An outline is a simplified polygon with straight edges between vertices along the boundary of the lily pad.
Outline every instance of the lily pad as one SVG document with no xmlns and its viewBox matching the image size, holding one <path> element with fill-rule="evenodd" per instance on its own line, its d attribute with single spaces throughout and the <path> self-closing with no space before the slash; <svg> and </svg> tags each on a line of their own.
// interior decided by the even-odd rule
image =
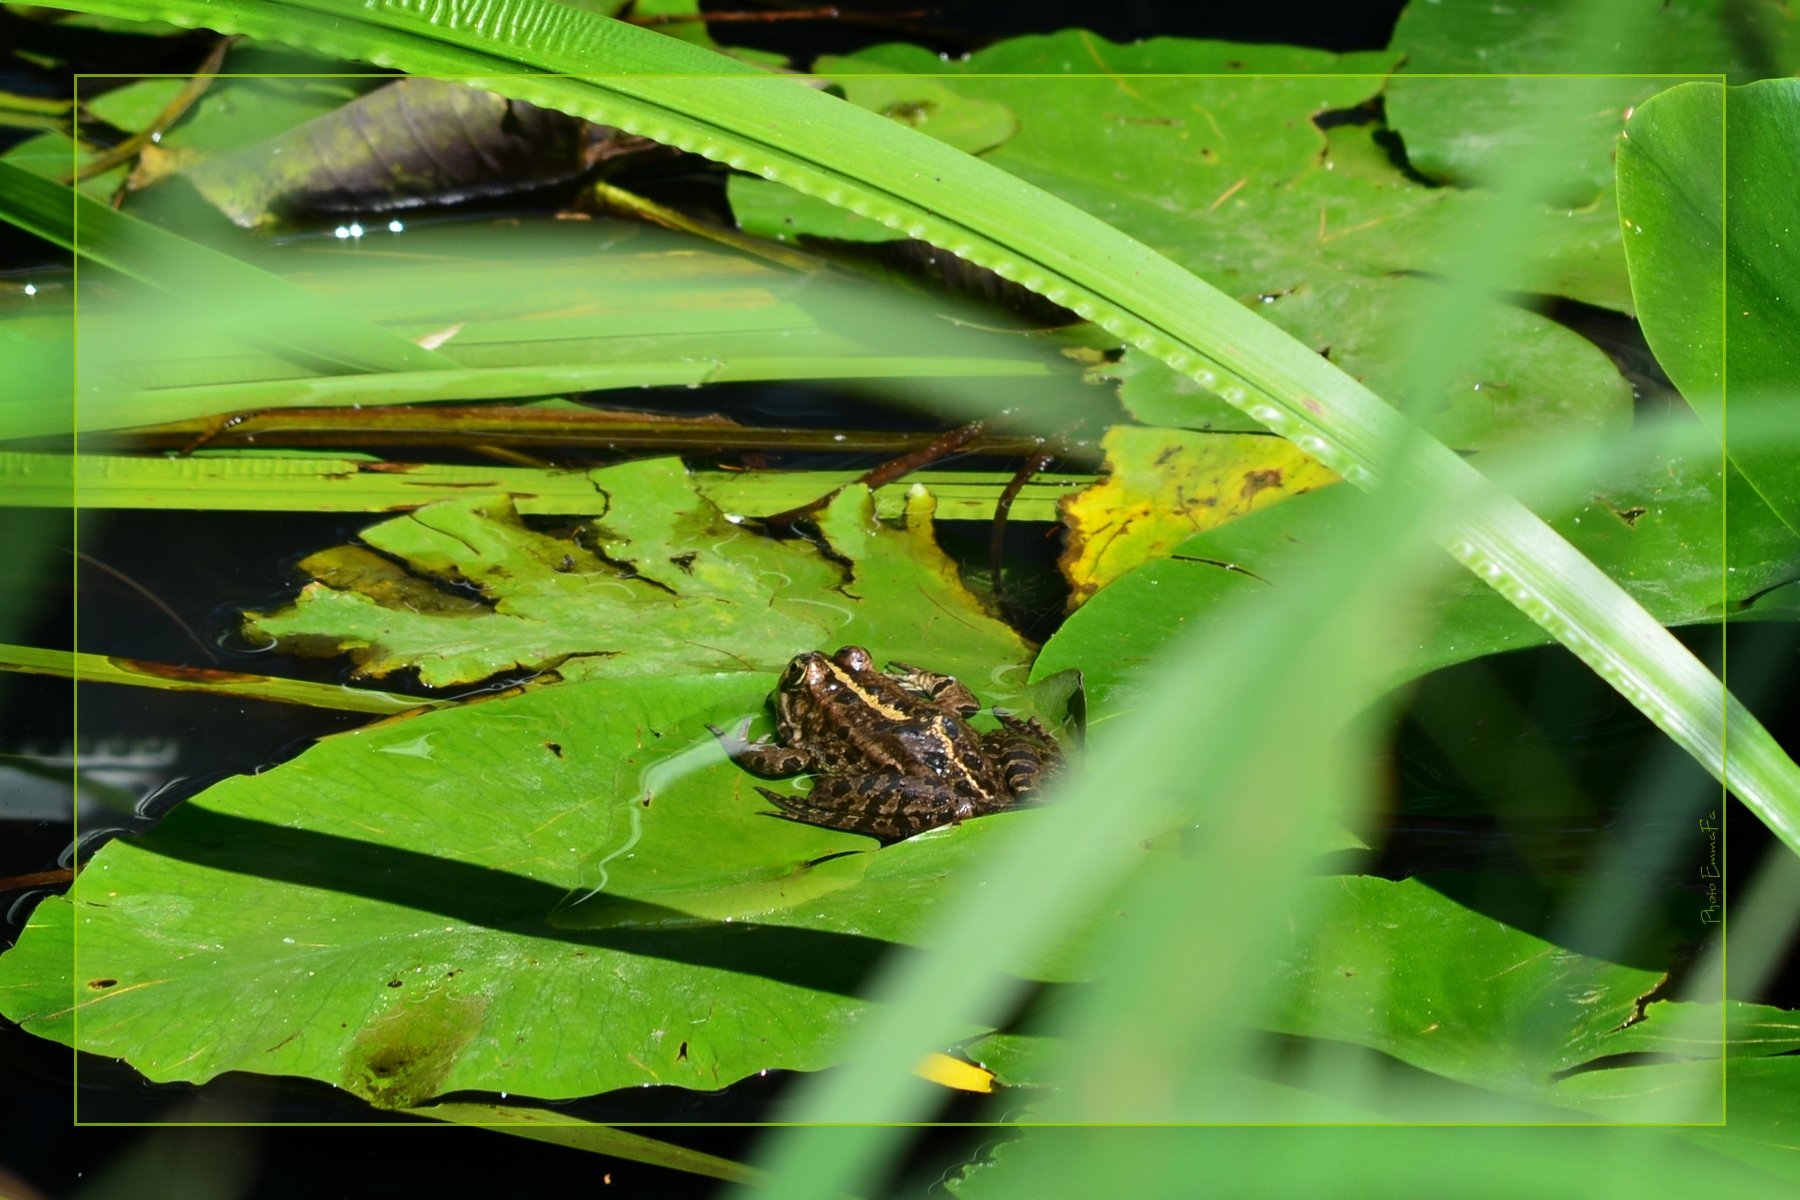
<svg viewBox="0 0 1800 1200">
<path fill-rule="evenodd" d="M 626 463 L 590 475 L 610 505 L 588 533 L 565 536 L 532 528 L 506 505 L 439 503 L 363 531 L 370 551 L 348 546 L 301 563 L 316 578 L 290 607 L 247 617 L 247 629 L 298 653 L 354 655 L 360 677 L 377 678 L 412 668 L 432 688 L 476 682 L 501 672 L 554 670 L 563 679 L 638 677 L 730 671 L 775 672 L 797 653 L 855 643 L 869 646 L 880 659 L 913 662 L 963 678 L 986 700 L 1005 702 L 1022 686 L 1028 648 L 1011 628 L 986 614 L 932 539 L 932 500 L 920 489 L 911 494 L 901 530 L 877 522 L 867 488 L 846 488 L 819 518 L 826 545 L 764 537 L 699 496 L 678 459 Z"/>
<path fill-rule="evenodd" d="M 1495 301 L 1484 320 L 1501 330 L 1439 398 L 1396 395 L 1404 355 L 1393 341 L 1438 287 L 1429 277 L 1460 269 L 1459 242 L 1496 201 L 1489 194 L 1423 185 L 1393 158 L 1378 123 L 1317 125 L 1316 116 L 1356 112 L 1381 92 L 1397 54 L 1338 55 L 1292 48 L 1167 39 L 1120 47 L 1080 30 L 1008 41 L 950 63 L 912 47 L 884 46 L 834 64 L 839 78 L 851 70 L 926 74 L 962 96 L 1003 104 L 1020 118 L 1019 132 L 983 155 L 989 161 L 1080 206 L 1184 265 L 1359 376 L 1379 393 L 1416 404 L 1428 421 L 1449 410 L 1439 431 L 1465 449 L 1491 445 L 1552 420 L 1572 419 L 1575 428 L 1622 427 L 1631 413 L 1629 388 L 1601 351 L 1539 315 Z M 1532 251 L 1511 262 L 1504 286 L 1626 309 L 1630 299 L 1613 208 L 1599 202 L 1539 211 L 1527 236 Z M 1218 429 L 1254 429 L 1245 418 L 1223 418 L 1220 403 L 1128 350 L 1119 369 L 1132 377 L 1122 398 L 1147 423 Z M 833 233 L 808 222 L 814 207 L 795 200 L 780 228 L 790 233 Z"/>
<path fill-rule="evenodd" d="M 1446 897 L 1418 879 L 1395 881 L 1357 876 L 1318 882 L 1324 919 L 1304 928 L 1278 962 L 1280 1007 L 1271 1024 L 1280 1031 L 1370 1046 L 1446 1077 L 1516 1094 L 1542 1092 L 1555 1073 L 1598 1057 L 1608 1035 L 1635 1015 L 1637 1004 L 1661 982 L 1663 972 L 1571 952 Z"/>
<path fill-rule="evenodd" d="M 309 1076 L 396 1109 L 464 1088 L 560 1098 L 655 1082 L 711 1090 L 765 1068 L 815 1069 L 832 1063 L 836 1039 L 866 1011 L 859 994 L 880 955 L 916 933 L 953 872 L 978 877 L 995 841 L 1035 812 L 1000 813 L 877 851 L 872 839 L 775 820 L 705 727 L 760 709 L 770 677 L 743 673 L 565 684 L 375 725 L 327 739 L 270 772 L 227 780 L 179 808 L 147 835 L 115 841 L 96 853 L 67 896 L 42 901 L 14 951 L 0 958 L 0 1010 L 32 1032 L 127 1060 L 151 1079 L 203 1081 L 229 1069 Z M 67 962 L 70 930 L 79 933 L 73 976 Z"/>
<path fill-rule="evenodd" d="M 1721 481 L 1716 463 L 1672 458 L 1593 480 L 1591 493 L 1560 511 L 1545 512 L 1554 527 L 1666 624 L 1715 623 L 1728 615 L 1800 620 L 1793 590 L 1776 588 L 1800 574 L 1800 543 L 1734 471 Z M 1170 557 L 1147 563 L 1098 593 L 1061 627 L 1040 652 L 1033 671 L 1045 675 L 1074 665 L 1083 667 L 1091 705 L 1113 718 L 1128 710 L 1136 678 L 1179 632 L 1215 618 L 1237 590 L 1281 588 L 1295 570 L 1288 556 L 1328 545 L 1347 521 L 1343 506 L 1361 503 L 1360 493 L 1328 487 L 1297 497 L 1199 535 L 1180 545 Z M 1550 643 L 1549 635 L 1483 582 L 1445 563 L 1443 578 L 1424 600 L 1416 646 L 1395 683 L 1438 668 L 1497 652 Z M 1730 539 L 1721 542 L 1721 505 L 1730 504 Z"/>
<path fill-rule="evenodd" d="M 1800 69 L 1793 13 L 1777 5 L 1743 5 L 1730 0 L 1684 0 L 1621 11 L 1616 19 L 1595 23 L 1588 9 L 1554 0 L 1516 0 L 1505 5 L 1422 3 L 1405 6 L 1390 46 L 1406 60 L 1388 91 L 1387 116 L 1406 143 L 1410 164 L 1431 178 L 1462 183 L 1505 173 L 1518 156 L 1542 146 L 1549 127 L 1577 145 L 1560 163 L 1559 188 L 1572 204 L 1588 203 L 1611 185 L 1616 138 L 1632 108 L 1678 81 L 1668 76 L 1726 74 L 1734 83 Z M 1596 69 L 1622 72 L 1613 78 L 1594 78 Z"/>
<path fill-rule="evenodd" d="M 1633 117 L 1619 155 L 1620 204 L 1634 286 L 1639 290 L 1645 336 L 1666 371 L 1693 408 L 1724 436 L 1727 453 L 1767 504 L 1800 534 L 1800 460 L 1790 432 L 1800 427 L 1800 403 L 1793 386 L 1800 363 L 1800 250 L 1792 238 L 1792 180 L 1800 164 L 1800 82 L 1772 80 L 1729 90 L 1713 84 L 1684 85 L 1652 99 Z M 1721 115 L 1726 126 L 1724 147 L 1718 141 Z"/>
<path fill-rule="evenodd" d="M 1423 881 L 1336 876 L 1311 882 L 1286 946 L 1276 949 L 1270 1008 L 1257 1016 L 1257 1025 L 1273 1032 L 1369 1047 L 1443 1077 L 1545 1105 L 1538 1119 L 1556 1120 L 1559 1107 L 1616 1119 L 1640 1113 L 1643 1102 L 1670 1102 L 1670 1080 L 1618 1069 L 1617 1056 L 1651 1053 L 1712 1062 L 1711 1083 L 1689 1096 L 1695 1102 L 1716 1101 L 1720 1054 L 1736 1060 L 1790 1053 L 1796 1044 L 1795 1013 L 1763 1005 L 1654 1002 L 1638 1007 L 1665 978 L 1662 970 L 1568 951 L 1495 914 L 1467 907 Z M 1052 1084 L 1067 1046 L 1057 1024 L 1075 1014 L 1076 988 L 1040 991 L 1021 1031 L 981 1036 L 966 1051 L 1007 1085 Z M 1271 1120 L 1292 1112 L 1293 1096 L 1265 1110 Z M 1220 1119 L 1246 1119 L 1256 1108 L 1221 1112 Z M 1587 1068 L 1579 1084 L 1564 1075 L 1577 1067 Z M 1501 887 L 1487 887 L 1489 898 L 1507 894 Z"/>
</svg>

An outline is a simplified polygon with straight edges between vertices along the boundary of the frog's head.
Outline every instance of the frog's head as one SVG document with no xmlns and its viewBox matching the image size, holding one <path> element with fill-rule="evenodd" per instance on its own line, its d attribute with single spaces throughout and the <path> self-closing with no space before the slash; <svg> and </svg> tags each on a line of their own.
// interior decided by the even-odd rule
<svg viewBox="0 0 1800 1200">
<path fill-rule="evenodd" d="M 832 655 L 814 651 L 795 656 L 784 670 L 777 689 L 776 698 L 778 711 L 786 720 L 804 725 L 810 723 L 809 715 L 841 711 L 867 702 L 866 693 L 857 683 L 873 670 L 870 652 L 859 646 L 845 646 Z"/>
</svg>

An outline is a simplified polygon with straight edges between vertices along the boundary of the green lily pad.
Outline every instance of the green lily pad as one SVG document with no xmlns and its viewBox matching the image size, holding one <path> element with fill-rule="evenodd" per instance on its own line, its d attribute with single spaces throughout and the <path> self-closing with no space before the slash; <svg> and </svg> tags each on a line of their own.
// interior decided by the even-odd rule
<svg viewBox="0 0 1800 1200">
<path fill-rule="evenodd" d="M 1711 84 L 1687 84 L 1651 99 L 1633 117 L 1619 156 L 1620 211 L 1646 338 L 1673 382 L 1711 427 L 1724 431 L 1728 456 L 1770 507 L 1800 534 L 1800 455 L 1780 431 L 1800 428 L 1800 405 L 1793 384 L 1800 366 L 1800 253 L 1792 235 L 1792 181 L 1800 165 L 1800 82 L 1773 80 L 1730 90 Z M 1726 124 L 1724 148 L 1719 141 L 1721 115 Z"/>
<path fill-rule="evenodd" d="M 996 840 L 1036 813 L 1003 813 L 878 850 L 872 838 L 778 820 L 708 729 L 762 713 L 777 668 L 796 650 L 857 639 L 890 656 L 957 672 L 985 699 L 1031 709 L 1018 636 L 982 613 L 930 537 L 930 497 L 915 489 L 900 530 L 876 522 L 866 488 L 844 492 L 818 519 L 827 547 L 761 538 L 698 497 L 678 461 L 637 462 L 592 473 L 610 507 L 581 539 L 537 531 L 508 510 L 443 503 L 373 528 L 365 542 L 308 560 L 321 577 L 286 611 L 252 619 L 252 627 L 314 652 L 359 651 L 368 675 L 415 667 L 428 683 L 469 682 L 510 666 L 553 667 L 567 682 L 340 734 L 267 773 L 225 781 L 178 809 L 151 833 L 102 848 L 67 896 L 44 901 L 14 951 L 0 959 L 0 1011 L 35 1033 L 127 1059 L 151 1079 L 204 1080 L 229 1069 L 302 1075 L 336 1084 L 382 1107 L 404 1108 L 464 1088 L 560 1098 L 655 1082 L 714 1089 L 762 1069 L 829 1066 L 837 1038 L 867 1010 L 858 997 L 868 972 L 892 945 L 917 937 L 952 874 L 978 875 Z M 1074 945 L 1031 969 L 1052 980 L 1080 969 Z M 65 934 L 79 930 L 79 960 L 70 968 Z M 1067 678 L 1035 691 L 1066 698 Z"/>
<path fill-rule="evenodd" d="M 1558 186 L 1572 204 L 1590 203 L 1611 184 L 1617 135 L 1634 107 L 1678 80 L 1650 76 L 1726 74 L 1733 83 L 1794 72 L 1800 65 L 1793 14 L 1777 5 L 1746 5 L 1727 0 L 1683 0 L 1631 9 L 1623 31 L 1618 20 L 1596 23 L 1588 9 L 1554 0 L 1517 0 L 1504 5 L 1421 3 L 1405 7 L 1390 46 L 1406 58 L 1387 94 L 1387 117 L 1404 140 L 1413 168 L 1435 179 L 1461 183 L 1505 173 L 1517 156 L 1546 145 L 1545 131 L 1556 128 L 1559 140 L 1573 137 L 1576 149 L 1559 160 Z M 1621 72 L 1616 78 L 1592 78 L 1597 68 Z"/>
<path fill-rule="evenodd" d="M 1305 927 L 1277 964 L 1279 1006 L 1271 1022 L 1280 1031 L 1370 1046 L 1449 1078 L 1515 1093 L 1540 1092 L 1555 1073 L 1598 1057 L 1607 1035 L 1632 1017 L 1640 1000 L 1660 983 L 1663 972 L 1569 952 L 1491 916 L 1465 907 L 1416 879 L 1396 881 L 1358 876 L 1319 881 L 1322 920 Z"/>
<path fill-rule="evenodd" d="M 151 833 L 110 843 L 96 854 L 67 896 L 42 901 L 15 950 L 0 958 L 0 1010 L 31 1032 L 127 1060 L 151 1079 L 203 1081 L 229 1069 L 308 1076 L 396 1109 L 464 1088 L 560 1098 L 655 1082 L 711 1090 L 765 1068 L 815 1069 L 832 1063 L 836 1039 L 866 1010 L 858 996 L 880 955 L 916 934 L 952 873 L 979 875 L 997 840 L 1036 812 L 1000 813 L 877 851 L 871 838 L 774 819 L 706 728 L 761 709 L 771 678 L 743 673 L 568 683 L 335 735 L 270 772 L 227 780 L 179 808 Z M 79 933 L 73 976 L 68 963 L 69 931 Z"/>
<path fill-rule="evenodd" d="M 932 538 L 930 497 L 915 489 L 899 531 L 877 522 L 866 487 L 843 490 L 818 520 L 827 546 L 765 538 L 700 497 L 677 459 L 628 463 L 592 473 L 594 485 L 612 504 L 589 532 L 576 537 L 539 532 L 504 505 L 438 503 L 364 531 L 361 539 L 378 554 L 350 546 L 315 556 L 301 565 L 316 578 L 291 606 L 246 618 L 247 629 L 302 654 L 352 654 L 362 677 L 380 677 L 411 668 L 428 687 L 472 683 L 509 670 L 554 671 L 564 679 L 636 677 L 728 671 L 775 672 L 797 653 L 847 644 L 867 644 L 879 659 L 914 662 L 964 678 L 985 700 L 1007 702 L 1022 685 L 1028 648 L 1011 628 L 984 613 Z"/>
<path fill-rule="evenodd" d="M 1490 913 L 1470 909 L 1418 879 L 1396 881 L 1360 876 L 1336 876 L 1314 882 L 1287 946 L 1276 953 L 1270 1008 L 1255 1019 L 1262 1028 L 1286 1034 L 1369 1047 L 1443 1077 L 1544 1105 L 1541 1120 L 1571 1108 L 1615 1119 L 1641 1112 L 1638 1104 L 1672 1097 L 1607 1061 L 1627 1054 L 1650 1053 L 1713 1061 L 1712 1086 L 1693 1093 L 1694 1101 L 1715 1099 L 1720 1052 L 1735 1060 L 1791 1053 L 1796 1043 L 1795 1013 L 1764 1005 L 1653 1002 L 1639 1011 L 1640 1002 L 1663 981 L 1663 971 L 1568 951 Z M 1073 992 L 1053 989 L 1039 994 L 1025 1029 L 980 1036 L 965 1051 L 1007 1085 L 1053 1084 L 1067 1042 L 1056 1034 L 1058 1020 L 1069 1015 Z M 1275 1120 L 1292 1111 L 1291 1098 L 1266 1110 Z M 1257 1109 L 1247 1106 L 1220 1113 L 1221 1119 L 1245 1118 Z M 1575 1067 L 1588 1067 L 1580 1084 L 1563 1075 Z"/>
<path fill-rule="evenodd" d="M 1456 375 L 1443 397 L 1398 395 L 1405 331 L 1420 308 L 1435 302 L 1432 275 L 1459 270 L 1459 240 L 1496 201 L 1486 193 L 1425 186 L 1394 160 L 1379 124 L 1315 125 L 1318 114 L 1357 109 L 1380 93 L 1397 55 L 1347 54 L 1165 38 L 1122 47 L 1080 31 L 1011 40 L 952 63 L 907 46 L 885 46 L 834 63 L 839 79 L 852 70 L 924 73 L 964 97 L 998 103 L 1019 116 L 1019 132 L 983 155 L 987 160 L 1100 216 L 1232 294 L 1392 399 L 1412 402 L 1431 429 L 1464 449 L 1490 446 L 1565 420 L 1572 430 L 1623 428 L 1630 415 L 1630 389 L 1601 351 L 1538 314 L 1495 301 L 1484 319 L 1498 334 Z M 1631 300 L 1612 205 L 1597 202 L 1539 212 L 1528 235 L 1533 252 L 1512 263 L 1504 285 L 1519 291 L 1562 295 L 1624 309 Z M 1094 372 L 1126 378 L 1121 399 L 1145 423 L 1218 430 L 1254 430 L 1255 424 L 1160 364 L 1128 349 L 1119 365 Z M 770 213 L 780 194 L 763 190 L 758 217 L 770 230 L 838 237 L 839 218 L 813 224 L 818 206 L 793 197 L 782 212 Z"/>
<path fill-rule="evenodd" d="M 128 132 L 138 132 L 150 127 L 154 120 L 183 89 L 184 81 L 177 79 L 155 79 L 130 83 L 90 99 L 83 105 L 90 115 Z"/>
<path fill-rule="evenodd" d="M 1732 1058 L 1790 1054 L 1800 1050 L 1800 1014 L 1773 1006 L 1727 999 L 1722 1005 L 1658 1000 L 1645 1006 L 1642 1018 L 1608 1036 L 1606 1054 L 1653 1053 L 1703 1059 Z"/>
<path fill-rule="evenodd" d="M 1734 471 L 1721 486 L 1716 463 L 1670 459 L 1594 481 L 1591 492 L 1574 506 L 1546 514 L 1554 527 L 1666 624 L 1715 623 L 1728 615 L 1800 620 L 1793 589 L 1775 589 L 1800 573 L 1800 543 Z M 1294 571 L 1286 556 L 1329 544 L 1346 518 L 1343 506 L 1362 503 L 1359 493 L 1327 487 L 1283 502 L 1192 538 L 1164 558 L 1130 572 L 1088 601 L 1048 641 L 1033 667 L 1041 675 L 1078 665 L 1084 669 L 1091 705 L 1113 718 L 1128 710 L 1135 678 L 1179 632 L 1213 619 L 1237 590 L 1278 588 Z M 1442 581 L 1427 598 L 1416 647 L 1395 683 L 1441 667 L 1498 652 L 1550 643 L 1550 636 L 1490 587 L 1446 562 Z M 1731 507 L 1730 538 L 1721 544 L 1721 504 Z"/>
</svg>

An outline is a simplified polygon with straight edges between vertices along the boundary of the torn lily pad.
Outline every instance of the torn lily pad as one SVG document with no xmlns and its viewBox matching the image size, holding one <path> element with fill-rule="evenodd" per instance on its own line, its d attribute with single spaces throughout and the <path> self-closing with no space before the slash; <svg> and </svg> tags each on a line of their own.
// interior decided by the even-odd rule
<svg viewBox="0 0 1800 1200">
<path fill-rule="evenodd" d="M 846 488 L 818 519 L 826 545 L 770 539 L 735 521 L 698 494 L 678 459 L 626 463 L 590 473 L 609 505 L 601 518 L 569 535 L 535 529 L 507 503 L 453 502 L 430 505 L 363 531 L 364 547 L 342 547 L 309 557 L 301 565 L 313 578 L 294 603 L 273 612 L 246 614 L 246 629 L 299 654 L 353 656 L 360 678 L 380 678 L 411 669 L 431 688 L 471 684 L 506 671 L 554 671 L 564 679 L 779 670 L 796 653 L 854 643 L 869 646 L 879 658 L 918 662 L 967 680 L 1000 702 L 1022 685 L 1028 647 L 1007 625 L 987 615 L 933 540 L 930 495 L 915 488 L 898 530 L 876 520 L 867 488 Z"/>
</svg>

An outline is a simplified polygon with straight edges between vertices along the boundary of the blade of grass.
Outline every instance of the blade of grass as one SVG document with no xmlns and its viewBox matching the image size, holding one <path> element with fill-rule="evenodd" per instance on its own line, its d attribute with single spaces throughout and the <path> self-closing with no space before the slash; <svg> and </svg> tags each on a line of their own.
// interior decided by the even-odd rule
<svg viewBox="0 0 1800 1200">
<path fill-rule="evenodd" d="M 767 1182 L 761 1172 L 740 1163 L 611 1126 L 582 1121 L 549 1111 L 513 1105 L 462 1103 L 441 1103 L 406 1110 L 412 1114 L 459 1125 L 484 1128 L 501 1133 L 730 1182 L 755 1185 Z"/>
<path fill-rule="evenodd" d="M 175 665 L 121 657 L 0 644 L 0 672 L 41 675 L 87 683 L 111 683 L 159 690 L 191 692 L 385 716 L 442 706 L 448 701 L 403 696 L 370 689 L 308 682 L 240 672 Z"/>
<path fill-rule="evenodd" d="M 181 458 L 0 453 L 1 506 L 69 507 L 73 480 L 78 508 L 234 511 L 380 512 L 412 509 L 439 500 L 512 499 L 518 512 L 535 515 L 603 515 L 609 504 L 584 471 L 496 466 L 478 467 L 437 464 L 390 464 L 325 456 L 281 458 L 242 455 Z M 857 471 L 763 473 L 695 472 L 698 489 L 725 511 L 758 515 L 782 511 L 836 490 L 857 477 Z M 877 516 L 890 521 L 903 516 L 908 492 L 916 482 L 937 497 L 939 520 L 992 520 L 997 498 L 1010 480 L 1007 474 L 921 471 L 875 492 Z M 1045 474 L 1024 486 L 1010 513 L 1013 520 L 1056 521 L 1060 498 L 1093 482 L 1092 476 Z"/>
</svg>

